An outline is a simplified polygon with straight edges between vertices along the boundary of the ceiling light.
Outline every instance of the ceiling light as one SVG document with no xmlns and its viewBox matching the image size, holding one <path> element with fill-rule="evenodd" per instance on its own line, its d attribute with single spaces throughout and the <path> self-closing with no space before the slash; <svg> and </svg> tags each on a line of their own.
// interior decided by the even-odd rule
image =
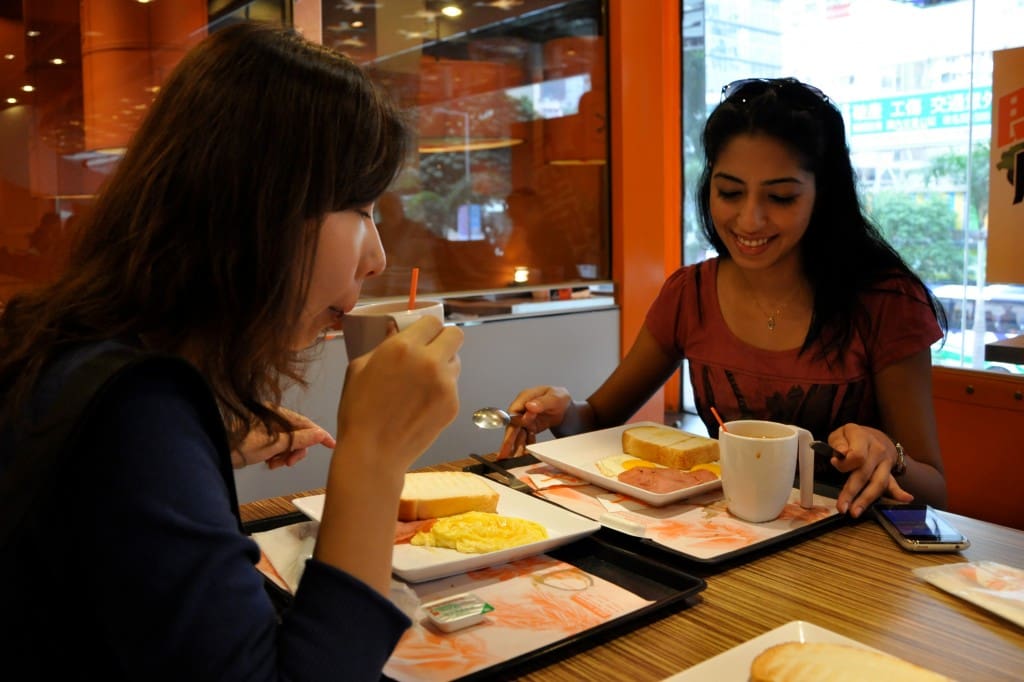
<svg viewBox="0 0 1024 682">
<path fill-rule="evenodd" d="M 41 34 L 40 31 L 36 30 L 29 30 L 26 35 L 29 37 L 37 37 Z"/>
<path fill-rule="evenodd" d="M 15 104 L 17 103 L 17 99 L 13 97 L 9 97 L 6 99 L 6 103 L 11 104 Z"/>
<path fill-rule="evenodd" d="M 418 151 L 422 154 L 468 152 L 507 148 L 523 143 L 523 138 L 471 138 L 467 139 L 463 137 L 446 137 L 436 138 L 420 137 L 418 141 Z"/>
<path fill-rule="evenodd" d="M 443 15 L 450 18 L 458 17 L 462 14 L 462 10 L 458 6 L 453 4 L 450 4 L 445 6 L 440 10 Z"/>
<path fill-rule="evenodd" d="M 351 22 L 351 26 L 354 28 L 361 28 L 364 26 L 364 22 L 360 20 L 355 21 Z"/>
<path fill-rule="evenodd" d="M 54 58 L 50 60 L 50 63 L 54 65 L 60 65 L 64 64 L 64 60 L 60 58 Z"/>
<path fill-rule="evenodd" d="M 21 87 L 22 91 L 27 92 L 32 92 L 36 89 L 31 85 L 26 84 Z"/>
<path fill-rule="evenodd" d="M 15 59 L 15 55 L 12 53 L 7 53 L 5 54 L 4 55 L 4 59 L 9 61 Z"/>
</svg>

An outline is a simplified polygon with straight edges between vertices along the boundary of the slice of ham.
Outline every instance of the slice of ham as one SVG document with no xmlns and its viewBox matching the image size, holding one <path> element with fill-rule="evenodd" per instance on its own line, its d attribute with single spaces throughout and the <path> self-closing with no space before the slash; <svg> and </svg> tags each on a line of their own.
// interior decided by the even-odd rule
<svg viewBox="0 0 1024 682">
<path fill-rule="evenodd" d="M 657 494 L 663 494 L 673 492 L 718 479 L 714 473 L 706 470 L 699 470 L 690 472 L 669 468 L 636 467 L 623 472 L 617 477 L 619 481 Z"/>
<path fill-rule="evenodd" d="M 394 544 L 408 543 L 414 535 L 421 530 L 428 531 L 437 519 L 423 519 L 425 520 L 407 521 L 400 521 L 396 522 L 396 526 Z"/>
</svg>

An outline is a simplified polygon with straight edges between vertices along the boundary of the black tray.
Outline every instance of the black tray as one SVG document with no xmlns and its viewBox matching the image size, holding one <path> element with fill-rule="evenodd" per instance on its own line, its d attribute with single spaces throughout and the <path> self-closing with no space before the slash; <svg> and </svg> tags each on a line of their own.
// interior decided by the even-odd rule
<svg viewBox="0 0 1024 682">
<path fill-rule="evenodd" d="M 652 558 L 635 553 L 595 536 L 589 536 L 546 553 L 547 555 L 575 566 L 590 574 L 607 580 L 653 603 L 643 608 L 530 652 L 457 679 L 464 682 L 483 680 L 505 680 L 514 679 L 595 646 L 699 602 L 699 593 L 706 588 L 706 582 L 701 578 L 688 574 Z"/>
<path fill-rule="evenodd" d="M 699 593 L 707 587 L 704 579 L 681 571 L 654 558 L 640 554 L 593 535 L 549 551 L 546 555 L 575 566 L 590 574 L 607 580 L 653 603 L 645 607 L 582 632 L 460 678 L 464 681 L 512 679 L 570 656 L 661 618 L 669 613 L 684 609 L 699 602 Z M 269 530 L 309 519 L 300 513 L 273 517 L 265 520 L 244 524 L 243 529 L 249 533 Z M 267 579 L 268 591 L 286 607 L 291 601 L 291 595 Z"/>
<path fill-rule="evenodd" d="M 607 527 L 602 527 L 596 535 L 612 544 L 632 552 L 674 565 L 685 562 L 686 568 L 700 575 L 706 575 L 730 568 L 803 541 L 838 526 L 846 525 L 852 521 L 847 514 L 835 514 L 822 520 L 756 544 L 708 558 L 697 557 L 671 548 L 648 538 L 641 538 Z M 519 457 L 503 460 L 499 463 L 507 470 L 542 462 L 530 453 Z M 839 489 L 823 484 L 815 484 L 814 493 L 833 498 L 837 497 Z M 481 464 L 467 466 L 462 470 L 486 476 L 491 471 Z"/>
<path fill-rule="evenodd" d="M 701 576 L 712 575 L 776 552 L 822 534 L 833 528 L 847 525 L 853 521 L 847 514 L 835 514 L 824 519 L 800 528 L 753 545 L 705 559 L 681 552 L 647 538 L 641 538 L 607 527 L 602 527 L 596 535 L 624 549 L 674 565 L 685 561 L 687 570 Z"/>
</svg>

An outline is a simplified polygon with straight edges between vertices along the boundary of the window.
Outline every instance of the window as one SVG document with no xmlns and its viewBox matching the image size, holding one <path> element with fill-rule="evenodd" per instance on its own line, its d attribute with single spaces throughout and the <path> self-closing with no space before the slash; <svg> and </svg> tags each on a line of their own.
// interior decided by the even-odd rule
<svg viewBox="0 0 1024 682">
<path fill-rule="evenodd" d="M 983 343 L 1019 334 L 1022 320 L 1021 288 L 986 281 L 985 271 L 987 194 L 991 127 L 992 51 L 1024 45 L 1019 28 L 1024 19 L 1024 4 L 1016 0 L 933 2 L 881 0 L 774 3 L 776 12 L 760 14 L 747 11 L 751 3 L 739 0 L 683 3 L 684 164 L 686 232 L 684 262 L 693 262 L 708 256 L 696 220 L 693 191 L 700 170 L 699 135 L 708 110 L 719 102 L 720 86 L 738 78 L 793 76 L 821 88 L 843 110 L 851 151 L 866 206 L 896 247 L 945 304 L 951 321 L 948 339 L 933 348 L 933 362 L 1021 373 L 1023 367 L 983 362 Z M 705 25 L 706 43 L 701 44 L 689 26 Z M 912 215 L 915 222 L 893 225 L 894 215 Z M 786 22 L 777 20 L 785 8 Z M 703 84 L 696 93 L 691 83 Z"/>
<path fill-rule="evenodd" d="M 420 267 L 419 290 L 429 294 L 606 282 L 610 278 L 605 14 L 602 0 L 504 0 L 460 2 L 461 16 L 447 17 L 439 1 L 291 3 L 286 0 L 180 0 L 146 3 L 131 0 L 84 0 L 80 3 L 0 2 L 0 206 L 0 303 L 19 290 L 54 277 L 79 220 L 112 168 L 170 68 L 195 41 L 230 21 L 254 20 L 293 24 L 358 62 L 408 111 L 417 135 L 415 152 L 390 192 L 380 200 L 376 214 L 389 265 L 384 274 L 366 282 L 365 297 L 399 296 L 408 291 L 410 268 Z M 90 40 L 123 31 L 125 51 L 107 50 L 103 65 L 90 58 Z M 107 69 L 109 88 L 83 87 L 94 67 Z M 153 26 L 181 28 L 177 36 L 149 30 Z"/>
</svg>

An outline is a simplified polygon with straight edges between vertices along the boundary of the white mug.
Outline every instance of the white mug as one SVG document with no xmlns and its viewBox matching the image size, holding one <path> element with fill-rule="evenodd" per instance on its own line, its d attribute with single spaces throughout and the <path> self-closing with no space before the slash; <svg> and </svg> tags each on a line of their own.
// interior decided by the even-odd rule
<svg viewBox="0 0 1024 682">
<path fill-rule="evenodd" d="M 443 302 L 430 300 L 417 300 L 411 310 L 405 301 L 370 304 L 358 306 L 344 316 L 342 330 L 349 361 L 372 350 L 378 345 L 391 333 L 402 330 L 423 316 L 432 316 L 444 323 L 444 309 Z"/>
<path fill-rule="evenodd" d="M 808 430 L 798 427 L 774 422 L 757 420 L 739 420 L 728 422 L 719 432 L 720 459 L 723 492 L 729 512 L 739 518 L 753 522 L 769 521 L 778 517 L 788 501 L 799 461 L 800 505 L 805 508 L 813 507 L 813 482 L 814 456 L 810 446 L 813 436 Z"/>
</svg>

